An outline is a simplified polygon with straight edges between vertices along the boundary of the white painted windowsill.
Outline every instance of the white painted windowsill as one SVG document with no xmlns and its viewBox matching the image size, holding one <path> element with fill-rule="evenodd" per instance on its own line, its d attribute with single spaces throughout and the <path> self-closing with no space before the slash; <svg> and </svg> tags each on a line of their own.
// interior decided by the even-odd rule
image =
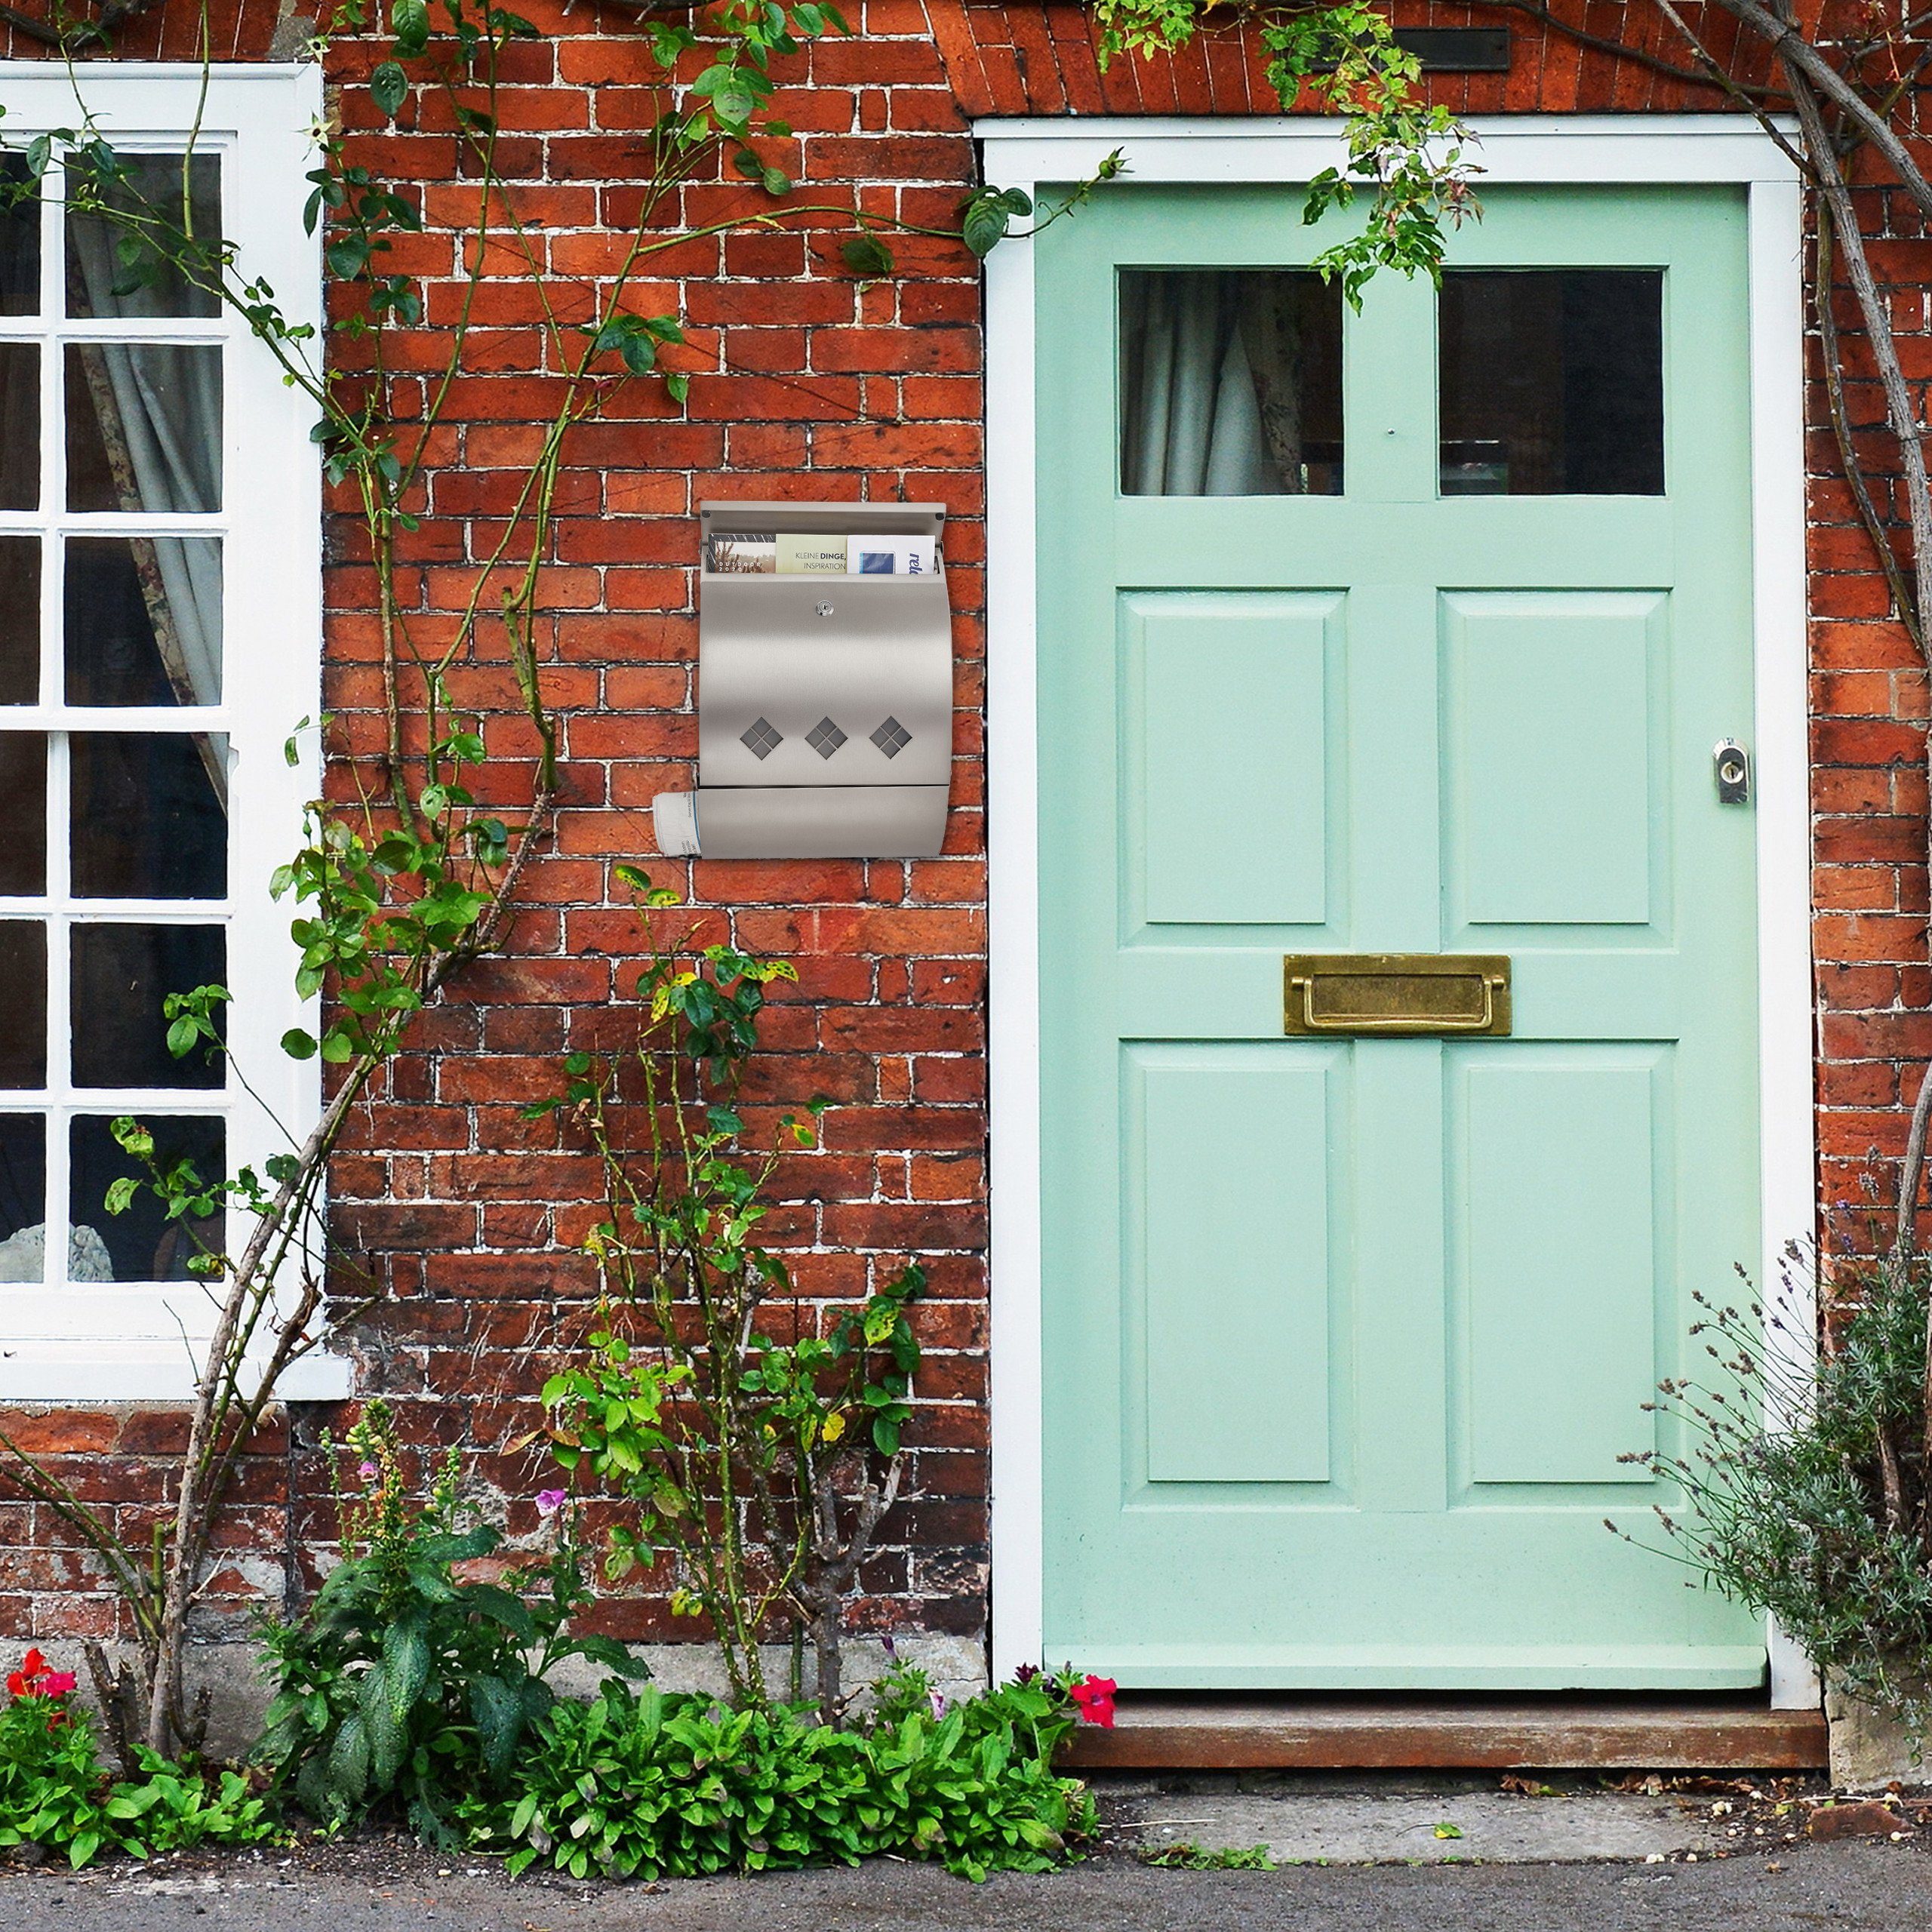
<svg viewBox="0 0 1932 1932">
<path fill-rule="evenodd" d="M 55 1407 L 139 1401 L 186 1403 L 193 1395 L 195 1368 L 182 1339 L 155 1337 L 118 1341 L 0 1337 L 0 1403 Z M 342 1399 L 353 1393 L 354 1364 L 345 1357 L 319 1348 L 292 1364 L 278 1384 L 277 1398 L 283 1401 L 324 1401 Z"/>
</svg>

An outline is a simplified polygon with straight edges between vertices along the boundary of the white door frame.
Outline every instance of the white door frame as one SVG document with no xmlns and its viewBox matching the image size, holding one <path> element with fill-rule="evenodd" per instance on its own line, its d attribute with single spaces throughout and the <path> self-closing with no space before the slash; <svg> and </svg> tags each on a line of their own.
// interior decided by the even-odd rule
<svg viewBox="0 0 1932 1932">
<path fill-rule="evenodd" d="M 1764 130 L 1738 115 L 1478 118 L 1478 157 L 1490 183 L 1743 184 L 1749 202 L 1761 1190 L 1761 1284 L 1781 1318 L 1768 1338 L 1801 1352 L 1814 1322 L 1809 1278 L 1786 1279 L 1785 1249 L 1795 1240 L 1808 1249 L 1815 1226 L 1800 186 L 1795 168 Z M 992 1664 L 997 1677 L 1044 1658 L 1034 272 L 1030 246 L 1009 242 L 987 263 L 989 828 Z M 1032 192 L 1040 184 L 1080 181 L 1119 149 L 1131 180 L 1160 183 L 1306 183 L 1320 169 L 1345 163 L 1339 123 L 1331 118 L 983 120 L 973 131 L 984 145 L 986 180 Z M 1774 1628 L 1770 1633 L 1772 1703 L 1780 1707 L 1816 1706 L 1818 1685 L 1807 1660 Z"/>
</svg>

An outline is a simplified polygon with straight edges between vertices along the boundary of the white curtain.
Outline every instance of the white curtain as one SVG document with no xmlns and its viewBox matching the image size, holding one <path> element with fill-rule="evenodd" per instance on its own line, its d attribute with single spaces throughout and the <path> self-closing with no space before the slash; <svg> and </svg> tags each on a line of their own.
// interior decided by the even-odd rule
<svg viewBox="0 0 1932 1932">
<path fill-rule="evenodd" d="M 218 510 L 221 506 L 222 401 L 220 350 L 160 343 L 103 343 L 85 346 L 81 353 L 123 509 L 165 514 Z M 158 537 L 135 540 L 135 549 L 158 651 L 176 697 L 183 704 L 217 703 L 221 691 L 221 562 L 219 543 L 207 537 Z M 103 318 L 149 316 L 168 305 L 148 285 L 115 290 L 122 277 L 109 223 L 76 220 L 69 229 L 91 315 Z"/>
<path fill-rule="evenodd" d="M 1129 272 L 1121 281 L 1124 380 L 1122 491 L 1131 495 L 1195 496 L 1299 494 L 1303 491 L 1295 314 L 1285 275 L 1210 270 Z"/>
</svg>

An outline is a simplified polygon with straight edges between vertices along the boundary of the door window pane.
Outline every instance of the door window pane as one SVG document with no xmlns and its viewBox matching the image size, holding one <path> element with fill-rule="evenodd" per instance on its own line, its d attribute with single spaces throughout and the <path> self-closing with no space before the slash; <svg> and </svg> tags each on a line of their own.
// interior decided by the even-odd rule
<svg viewBox="0 0 1932 1932">
<path fill-rule="evenodd" d="M 221 700 L 221 543 L 213 537 L 71 537 L 66 544 L 63 594 L 65 641 L 64 682 L 66 702 L 76 705 L 154 706 L 214 704 Z"/>
<path fill-rule="evenodd" d="M 1209 496 L 1340 494 L 1343 486 L 1342 321 L 1340 288 L 1306 270 L 1125 269 L 1120 273 L 1121 489 L 1127 495 Z"/>
<path fill-rule="evenodd" d="M 70 162 L 69 195 L 75 205 L 69 217 L 66 235 L 68 313 L 79 317 L 206 318 L 220 313 L 220 299 L 212 281 L 211 264 L 183 272 L 183 262 L 197 263 L 202 251 L 219 242 L 221 232 L 219 158 L 213 154 L 117 155 L 115 174 L 90 174 Z M 134 226 L 104 211 L 118 211 L 138 218 Z"/>
<path fill-rule="evenodd" d="M 0 155 L 0 315 L 35 315 L 39 309 L 41 200 L 23 155 Z"/>
<path fill-rule="evenodd" d="M 39 656 L 39 617 L 42 546 L 38 536 L 0 535 L 0 705 L 35 703 L 38 695 Z"/>
<path fill-rule="evenodd" d="M 1440 489 L 1444 494 L 1663 494 L 1664 485 L 1660 270 L 1447 270 L 1439 297 Z"/>
<path fill-rule="evenodd" d="M 210 1055 L 204 1045 L 179 1060 L 168 1051 L 164 1004 L 166 996 L 226 981 L 225 934 L 220 927 L 82 924 L 72 928 L 72 1080 L 81 1087 L 220 1088 L 225 1081 L 222 1055 Z"/>
<path fill-rule="evenodd" d="M 226 736 L 197 734 L 78 733 L 70 739 L 72 891 L 78 897 L 214 899 L 225 897 L 226 884 Z"/>
<path fill-rule="evenodd" d="M 38 1281 L 45 1279 L 45 1247 L 46 1143 L 45 1116 L 27 1114 L 0 1114 L 0 1282 Z"/>
<path fill-rule="evenodd" d="M 42 1090 L 47 1084 L 47 949 L 45 925 L 34 920 L 0 920 L 0 985 L 5 987 L 5 997 L 0 1000 L 0 1089 Z"/>
<path fill-rule="evenodd" d="M 38 508 L 40 499 L 40 448 L 39 348 L 31 343 L 0 343 L 0 509 L 29 510 Z"/>
<path fill-rule="evenodd" d="M 65 368 L 68 508 L 78 512 L 211 512 L 221 509 L 222 350 L 217 344 L 69 344 Z"/>
<path fill-rule="evenodd" d="M 199 1251 L 192 1236 L 196 1232 L 210 1247 L 220 1247 L 222 1237 L 221 1216 L 189 1223 L 169 1222 L 163 1204 L 145 1184 L 125 1213 L 109 1217 L 105 1211 L 105 1200 L 113 1181 L 125 1177 L 146 1182 L 146 1171 L 128 1157 L 112 1137 L 112 1116 L 78 1116 L 70 1124 L 70 1211 L 75 1251 L 97 1254 L 109 1272 L 87 1278 L 127 1281 L 190 1279 L 188 1262 Z M 214 1181 L 225 1177 L 223 1126 L 219 1118 L 143 1118 L 142 1123 L 154 1137 L 155 1162 L 165 1167 L 187 1158 L 202 1180 Z"/>
</svg>

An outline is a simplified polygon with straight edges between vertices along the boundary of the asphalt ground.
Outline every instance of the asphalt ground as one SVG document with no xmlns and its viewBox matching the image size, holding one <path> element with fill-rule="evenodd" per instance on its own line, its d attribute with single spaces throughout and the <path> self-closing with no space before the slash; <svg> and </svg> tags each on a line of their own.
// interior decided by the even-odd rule
<svg viewBox="0 0 1932 1932">
<path fill-rule="evenodd" d="M 1268 1872 L 1152 1869 L 1125 1850 L 1111 1850 L 1049 1876 L 1000 1876 L 976 1886 L 928 1866 L 882 1860 L 859 1869 L 645 1884 L 586 1884 L 529 1875 L 512 1884 L 487 1862 L 442 1860 L 399 1841 L 379 1839 L 256 1854 L 186 1854 L 152 1866 L 109 1866 L 77 1875 L 46 1866 L 0 1876 L 0 1932 L 315 1932 L 325 1925 L 378 1932 L 435 1927 L 472 1932 L 1897 1932 L 1932 1925 L 1932 1858 L 1915 1833 L 1909 1840 L 1799 1843 L 1689 1861 L 1291 1866 Z"/>
</svg>

